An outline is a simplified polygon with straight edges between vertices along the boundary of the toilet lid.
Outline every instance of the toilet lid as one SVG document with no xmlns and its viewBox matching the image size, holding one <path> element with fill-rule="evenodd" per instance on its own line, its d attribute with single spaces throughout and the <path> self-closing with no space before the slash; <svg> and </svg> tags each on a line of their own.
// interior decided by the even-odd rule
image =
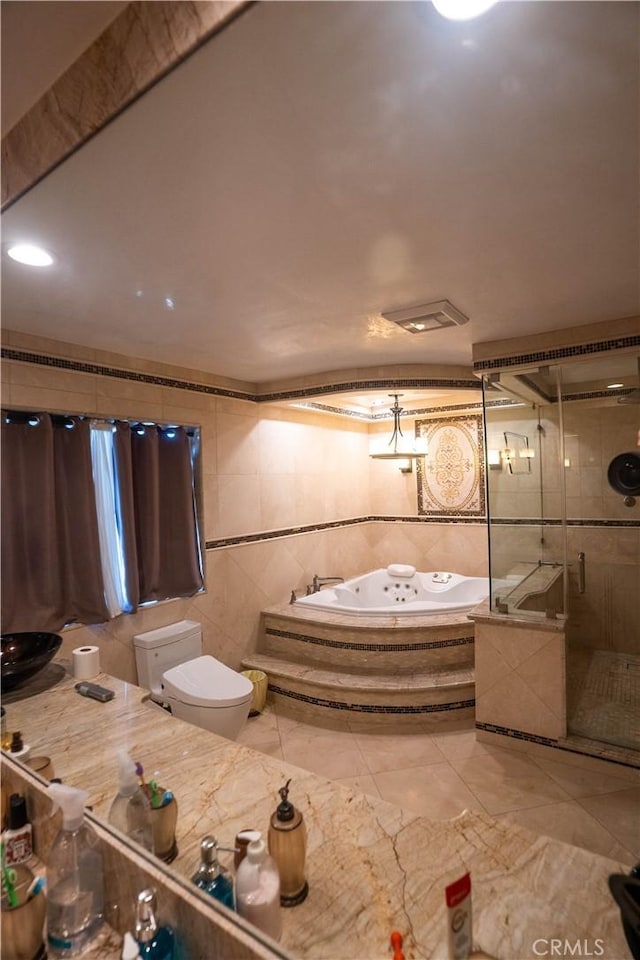
<svg viewBox="0 0 640 960">
<path fill-rule="evenodd" d="M 227 707 L 242 703 L 251 698 L 253 693 L 253 684 L 248 678 L 240 674 L 208 655 L 203 655 L 167 670 L 163 675 L 164 693 L 186 704 L 207 707 Z"/>
</svg>

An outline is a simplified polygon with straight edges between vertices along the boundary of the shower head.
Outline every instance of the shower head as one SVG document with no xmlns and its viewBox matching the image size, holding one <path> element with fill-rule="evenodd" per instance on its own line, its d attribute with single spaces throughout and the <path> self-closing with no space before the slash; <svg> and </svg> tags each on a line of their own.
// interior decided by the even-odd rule
<svg viewBox="0 0 640 960">
<path fill-rule="evenodd" d="M 638 368 L 638 377 L 639 387 L 622 397 L 618 398 L 617 403 L 620 404 L 631 404 L 640 405 L 640 356 L 637 360 Z"/>
</svg>

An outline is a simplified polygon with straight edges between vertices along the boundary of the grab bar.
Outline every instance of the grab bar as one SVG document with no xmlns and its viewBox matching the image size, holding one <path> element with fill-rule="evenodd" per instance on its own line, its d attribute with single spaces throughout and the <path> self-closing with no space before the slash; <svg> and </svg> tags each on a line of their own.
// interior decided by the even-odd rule
<svg viewBox="0 0 640 960">
<path fill-rule="evenodd" d="M 585 557 L 585 553 L 581 551 L 578 554 L 578 588 L 580 594 L 584 594 L 586 589 L 586 580 Z"/>
</svg>

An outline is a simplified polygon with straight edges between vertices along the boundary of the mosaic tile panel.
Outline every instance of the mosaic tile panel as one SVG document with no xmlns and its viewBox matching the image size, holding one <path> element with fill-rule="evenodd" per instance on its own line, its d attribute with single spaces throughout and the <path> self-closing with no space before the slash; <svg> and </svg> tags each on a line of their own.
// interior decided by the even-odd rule
<svg viewBox="0 0 640 960">
<path fill-rule="evenodd" d="M 516 740 L 554 749 L 567 753 L 605 759 L 610 763 L 636 770 L 640 768 L 640 760 L 636 763 L 611 756 L 611 751 L 605 750 L 601 752 L 596 749 L 596 745 L 589 746 L 586 742 L 581 750 L 570 745 L 570 741 L 563 741 L 545 737 L 520 730 L 486 722 L 476 721 L 475 728 L 480 731 L 510 738 Z"/>
<path fill-rule="evenodd" d="M 376 714 L 413 715 L 437 713 L 443 713 L 475 707 L 475 700 L 470 699 L 445 703 L 418 705 L 370 704 L 363 704 L 338 701 L 315 697 L 286 689 L 275 684 L 269 683 L 268 689 L 272 693 L 312 705 L 342 711 L 347 711 L 355 713 Z"/>
<path fill-rule="evenodd" d="M 267 627 L 265 633 L 270 636 L 297 640 L 303 642 L 338 649 L 368 652 L 401 652 L 437 649 L 474 643 L 474 636 L 421 643 L 404 643 L 395 644 L 373 643 L 355 643 L 325 639 Z"/>
<path fill-rule="evenodd" d="M 631 335 L 614 339 L 554 348 L 511 356 L 486 359 L 474 362 L 473 366 L 474 372 L 479 372 L 519 366 L 549 363 L 569 358 L 586 357 L 595 356 L 602 353 L 640 346 L 640 335 Z"/>
</svg>

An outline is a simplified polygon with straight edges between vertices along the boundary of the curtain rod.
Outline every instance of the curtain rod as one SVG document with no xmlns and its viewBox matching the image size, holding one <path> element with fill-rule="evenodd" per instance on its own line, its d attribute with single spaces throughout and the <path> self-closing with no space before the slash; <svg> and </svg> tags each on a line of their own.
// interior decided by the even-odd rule
<svg viewBox="0 0 640 960">
<path fill-rule="evenodd" d="M 181 426 L 189 436 L 193 436 L 195 430 L 199 429 L 199 426 L 173 423 L 162 423 L 155 421 L 144 421 L 138 418 L 116 417 L 109 417 L 90 414 L 54 414 L 47 411 L 30 411 L 11 409 L 2 407 L 2 419 L 8 423 L 26 423 L 31 419 L 37 418 L 46 412 L 54 424 L 60 426 L 64 425 L 71 419 L 92 420 L 104 423 L 127 423 L 131 426 L 156 426 L 162 429 Z"/>
</svg>

